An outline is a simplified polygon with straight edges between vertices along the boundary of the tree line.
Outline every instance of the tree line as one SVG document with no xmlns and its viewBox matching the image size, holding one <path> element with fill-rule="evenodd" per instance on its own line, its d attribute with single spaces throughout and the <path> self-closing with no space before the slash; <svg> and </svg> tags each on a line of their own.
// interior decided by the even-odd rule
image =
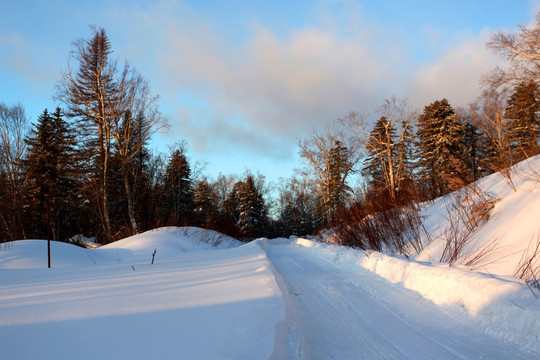
<svg viewBox="0 0 540 360">
<path fill-rule="evenodd" d="M 539 64 L 540 58 L 540 19 L 539 15 L 533 28 L 520 27 L 516 34 L 496 33 L 486 45 L 504 59 L 504 65 L 483 76 L 482 95 L 467 108 L 454 109 L 447 99 L 436 100 L 419 112 L 411 109 L 405 100 L 391 97 L 380 106 L 375 123 L 365 114 L 352 112 L 304 138 L 298 138 L 298 149 L 304 166 L 293 178 L 283 180 L 271 192 L 262 175 L 221 175 L 216 179 L 207 178 L 190 164 L 185 143 L 174 145 L 168 154 L 153 154 L 148 147 L 152 134 L 168 126 L 158 107 L 158 97 L 152 94 L 148 82 L 128 63 L 113 58 L 111 44 L 104 28 L 93 28 L 91 38 L 76 41 L 67 66 L 57 84 L 54 98 L 63 105 L 51 112 L 45 108 L 34 125 L 29 123 L 23 105 L 0 105 L 0 241 L 46 237 L 64 242 L 77 234 L 96 237 L 100 243 L 108 243 L 158 226 L 191 225 L 214 229 L 242 239 L 312 234 L 346 221 L 354 210 L 363 214 L 402 207 L 415 202 L 431 200 L 460 188 L 494 171 L 508 172 L 512 164 L 539 153 L 540 113 Z M 351 179 L 361 177 L 364 181 L 353 187 Z"/>
</svg>

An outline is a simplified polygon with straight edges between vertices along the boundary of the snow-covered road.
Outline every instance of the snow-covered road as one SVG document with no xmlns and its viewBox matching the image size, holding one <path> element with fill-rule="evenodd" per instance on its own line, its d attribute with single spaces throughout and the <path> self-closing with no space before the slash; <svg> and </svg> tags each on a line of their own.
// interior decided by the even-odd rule
<svg viewBox="0 0 540 360">
<path fill-rule="evenodd" d="M 287 307 L 285 320 L 278 326 L 274 359 L 530 359 L 530 354 L 523 353 L 517 346 L 504 343 L 479 332 L 467 324 L 460 323 L 440 311 L 438 307 L 415 292 L 396 286 L 366 270 L 351 272 L 312 256 L 298 247 L 269 241 L 263 245 L 272 264 Z"/>
</svg>

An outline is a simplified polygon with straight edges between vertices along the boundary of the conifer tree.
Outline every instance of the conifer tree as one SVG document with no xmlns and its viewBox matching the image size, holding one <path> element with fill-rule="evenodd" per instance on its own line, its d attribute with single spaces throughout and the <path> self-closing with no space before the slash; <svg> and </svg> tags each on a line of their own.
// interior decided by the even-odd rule
<svg viewBox="0 0 540 360">
<path fill-rule="evenodd" d="M 517 85 L 507 104 L 506 115 L 509 121 L 509 134 L 512 147 L 514 154 L 514 160 L 516 162 L 534 155 L 538 154 L 539 150 L 538 143 L 538 136 L 540 133 L 540 109 L 539 88 L 535 81 L 526 81 Z"/>
<path fill-rule="evenodd" d="M 459 117 L 446 99 L 436 101 L 425 107 L 423 112 L 418 119 L 418 143 L 421 171 L 421 180 L 429 184 L 429 197 L 434 198 L 445 194 L 463 185 L 462 180 L 464 173 L 463 156 L 464 158 L 463 140 L 464 128 Z"/>
<path fill-rule="evenodd" d="M 293 235 L 300 236 L 314 234 L 319 224 L 316 217 L 316 200 L 309 190 L 307 180 L 291 179 L 284 188 L 280 189 L 280 197 L 279 201 L 280 205 L 278 219 L 277 223 L 279 227 L 277 235 L 287 237 Z"/>
<path fill-rule="evenodd" d="M 194 214 L 196 218 L 197 225 L 206 228 L 215 224 L 211 223 L 216 220 L 218 215 L 217 212 L 218 205 L 217 204 L 217 195 L 206 179 L 204 179 L 196 184 L 194 191 Z"/>
<path fill-rule="evenodd" d="M 191 169 L 183 147 L 174 150 L 166 167 L 163 185 L 164 207 L 164 214 L 170 224 L 179 225 L 183 225 L 190 215 L 192 215 L 194 209 L 193 196 L 193 190 L 191 176 Z"/>
<path fill-rule="evenodd" d="M 74 141 L 68 123 L 64 121 L 62 110 L 58 107 L 52 115 L 45 108 L 30 136 L 26 140 L 28 147 L 25 163 L 28 170 L 29 192 L 29 205 L 34 219 L 32 225 L 34 232 L 34 236 L 43 238 L 47 232 L 46 227 L 50 226 L 52 238 L 56 240 L 65 240 L 71 228 L 72 222 L 70 218 L 72 214 L 71 201 L 75 193 L 75 187 L 72 164 Z M 46 224 L 47 212 L 49 212 L 50 224 Z"/>
<path fill-rule="evenodd" d="M 333 218 L 336 218 L 340 211 L 341 211 L 345 208 L 348 195 L 351 190 L 346 181 L 347 176 L 351 171 L 353 165 L 351 161 L 351 156 L 348 151 L 348 147 L 344 146 L 339 140 L 334 143 L 334 145 L 331 150 L 330 173 L 329 200 L 330 202 L 327 207 L 329 208 Z"/>
<path fill-rule="evenodd" d="M 384 189 L 387 185 L 389 176 L 392 180 L 396 177 L 390 175 L 395 173 L 397 169 L 394 167 L 397 163 L 395 158 L 396 154 L 395 144 L 396 140 L 396 133 L 392 123 L 389 122 L 387 118 L 383 116 L 375 124 L 373 129 L 370 133 L 366 146 L 368 156 L 364 162 L 364 166 L 363 173 L 369 177 L 372 185 L 376 189 Z M 388 189 L 391 193 L 393 189 Z"/>
<path fill-rule="evenodd" d="M 241 183 L 241 185 L 237 194 L 237 210 L 238 216 L 237 223 L 243 235 L 249 238 L 258 237 L 265 233 L 267 229 L 267 215 L 263 197 L 259 190 L 256 186 L 252 175 L 248 175 L 245 181 Z"/>
</svg>

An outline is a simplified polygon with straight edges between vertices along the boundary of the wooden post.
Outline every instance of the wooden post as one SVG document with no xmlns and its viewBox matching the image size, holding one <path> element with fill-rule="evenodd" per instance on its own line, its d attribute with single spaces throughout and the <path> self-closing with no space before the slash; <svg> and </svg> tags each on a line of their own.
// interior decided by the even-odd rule
<svg viewBox="0 0 540 360">
<path fill-rule="evenodd" d="M 47 223 L 46 228 L 47 226 L 47 243 L 48 261 L 48 268 L 51 268 L 51 262 L 50 235 L 50 231 L 49 227 L 50 223 L 50 212 L 49 205 L 47 202 L 47 214 L 46 219 Z"/>
<path fill-rule="evenodd" d="M 154 261 L 154 259 L 157 249 L 155 249 L 152 255 L 152 260 L 151 264 L 153 265 Z"/>
</svg>

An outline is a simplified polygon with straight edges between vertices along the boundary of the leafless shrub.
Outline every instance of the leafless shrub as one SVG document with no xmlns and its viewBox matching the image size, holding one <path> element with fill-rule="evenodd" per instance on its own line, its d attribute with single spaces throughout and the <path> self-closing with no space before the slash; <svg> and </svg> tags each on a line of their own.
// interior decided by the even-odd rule
<svg viewBox="0 0 540 360">
<path fill-rule="evenodd" d="M 445 232 L 445 237 L 446 243 L 439 262 L 447 262 L 450 266 L 460 260 L 464 261 L 465 259 L 472 264 L 478 264 L 483 257 L 496 248 L 495 244 L 488 245 L 480 249 L 465 251 L 466 246 L 474 234 L 489 220 L 492 210 L 499 199 L 483 191 L 476 184 L 472 184 L 449 196 L 445 204 L 448 216 L 446 218 L 448 226 Z"/>
<path fill-rule="evenodd" d="M 519 175 L 526 180 L 528 180 L 532 181 L 536 183 L 540 183 L 540 171 L 532 166 L 530 162 L 531 159 L 525 159 L 526 167 L 525 166 L 521 169 L 520 170 Z"/>
<path fill-rule="evenodd" d="M 497 262 L 503 258 L 509 256 L 508 254 L 503 255 L 502 257 L 491 260 L 486 260 L 488 254 L 491 254 L 495 251 L 500 248 L 501 239 L 496 238 L 491 241 L 478 248 L 472 249 L 465 255 L 462 261 L 464 265 L 468 267 L 472 271 L 477 270 L 486 266 Z"/>
<path fill-rule="evenodd" d="M 524 251 L 521 259 L 517 267 L 515 272 L 515 276 L 526 281 L 531 290 L 534 288 L 540 291 L 540 232 L 537 236 L 536 243 L 532 239 L 526 251 Z"/>
<path fill-rule="evenodd" d="M 417 208 L 414 204 L 401 207 L 388 207 L 378 211 L 374 211 L 373 206 L 357 203 L 342 216 L 342 221 L 337 227 L 333 237 L 339 244 L 367 250 L 382 251 L 387 250 L 391 252 L 409 256 L 416 252 L 422 251 L 423 246 L 422 235 L 427 235 Z"/>
</svg>

